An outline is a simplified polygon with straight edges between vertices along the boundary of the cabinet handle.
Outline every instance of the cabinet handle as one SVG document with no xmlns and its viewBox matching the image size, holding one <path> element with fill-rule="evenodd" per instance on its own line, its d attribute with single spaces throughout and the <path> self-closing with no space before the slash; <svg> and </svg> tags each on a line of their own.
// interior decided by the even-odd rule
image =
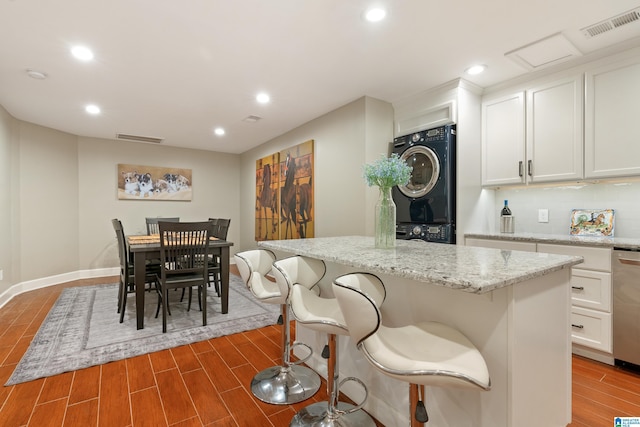
<svg viewBox="0 0 640 427">
<path fill-rule="evenodd" d="M 585 328 L 583 327 L 585 326 L 581 325 L 572 324 L 571 326 L 575 328 L 581 329 Z"/>
<path fill-rule="evenodd" d="M 640 266 L 640 260 L 624 258 L 622 258 L 622 257 L 618 259 L 620 263 L 630 265 L 636 266 Z"/>
<path fill-rule="evenodd" d="M 532 160 L 528 160 L 528 174 L 531 178 L 532 174 Z"/>
<path fill-rule="evenodd" d="M 521 161 L 519 161 L 518 170 L 519 171 L 518 173 L 520 177 L 523 177 L 523 162 Z"/>
<path fill-rule="evenodd" d="M 580 291 L 584 290 L 584 287 L 578 286 L 572 286 L 572 289 L 576 290 L 580 290 Z"/>
</svg>

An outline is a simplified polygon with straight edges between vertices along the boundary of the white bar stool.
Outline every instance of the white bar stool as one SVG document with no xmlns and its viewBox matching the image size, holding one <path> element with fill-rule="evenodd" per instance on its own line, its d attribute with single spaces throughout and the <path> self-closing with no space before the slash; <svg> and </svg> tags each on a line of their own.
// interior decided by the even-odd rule
<svg viewBox="0 0 640 427">
<path fill-rule="evenodd" d="M 298 279 L 304 266 L 323 262 L 319 260 L 298 256 L 275 262 L 273 272 L 277 283 L 282 282 L 291 287 L 290 306 L 296 320 L 300 323 L 311 329 L 328 334 L 328 362 L 327 377 L 328 401 L 316 403 L 305 407 L 296 414 L 290 423 L 290 427 L 376 427 L 375 421 L 362 409 L 367 397 L 365 384 L 357 378 L 349 377 L 339 382 L 339 358 L 337 340 L 337 335 L 349 335 L 347 327 L 337 302 L 336 298 L 322 298 Z M 365 397 L 361 403 L 357 405 L 339 401 L 339 388 L 345 381 L 354 381 L 360 384 L 365 391 Z M 323 357 L 327 358 L 324 350 Z"/>
<path fill-rule="evenodd" d="M 254 296 L 263 303 L 280 304 L 281 308 L 281 314 L 278 323 L 282 325 L 281 344 L 283 353 L 281 365 L 268 368 L 256 374 L 251 383 L 251 390 L 255 397 L 266 403 L 287 405 L 297 403 L 312 397 L 319 389 L 321 382 L 319 375 L 311 369 L 300 364 L 305 362 L 311 355 L 311 348 L 303 343 L 295 342 L 291 345 L 288 292 L 281 293 L 277 284 L 265 277 L 271 270 L 275 257 L 272 252 L 265 250 L 252 250 L 236 254 L 234 257 L 241 276 Z M 309 349 L 309 355 L 305 358 L 296 362 L 291 362 L 290 355 L 292 347 L 298 345 L 303 345 Z"/>
<path fill-rule="evenodd" d="M 358 348 L 375 368 L 384 374 L 410 384 L 410 411 L 415 412 L 411 417 L 411 427 L 419 426 L 428 421 L 428 415 L 422 399 L 425 385 L 444 387 L 478 388 L 484 390 L 489 390 L 491 385 L 489 374 L 484 358 L 473 344 L 458 330 L 438 322 L 425 322 L 399 327 L 388 327 L 382 324 L 382 316 L 379 308 L 384 300 L 386 289 L 378 277 L 367 273 L 354 273 L 341 276 L 335 279 L 332 286 L 336 298 L 343 314 L 351 336 Z"/>
</svg>

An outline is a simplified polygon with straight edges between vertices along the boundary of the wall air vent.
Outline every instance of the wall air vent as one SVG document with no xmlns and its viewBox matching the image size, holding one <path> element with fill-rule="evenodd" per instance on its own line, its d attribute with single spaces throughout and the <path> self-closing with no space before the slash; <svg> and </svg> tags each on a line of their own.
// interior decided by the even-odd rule
<svg viewBox="0 0 640 427">
<path fill-rule="evenodd" d="M 144 136 L 128 134 L 121 133 L 117 133 L 115 138 L 119 139 L 133 141 L 151 143 L 157 143 L 157 144 L 161 143 L 164 139 L 164 138 Z"/>
<path fill-rule="evenodd" d="M 585 37 L 590 38 L 594 37 L 621 27 L 623 26 L 640 20 L 640 8 L 638 8 L 624 13 L 605 20 L 585 28 L 581 29 L 582 32 Z"/>
</svg>

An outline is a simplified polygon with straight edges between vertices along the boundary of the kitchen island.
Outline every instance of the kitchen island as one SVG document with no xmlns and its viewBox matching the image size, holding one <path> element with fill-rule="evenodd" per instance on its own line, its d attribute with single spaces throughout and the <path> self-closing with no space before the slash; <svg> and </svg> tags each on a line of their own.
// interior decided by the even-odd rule
<svg viewBox="0 0 640 427">
<path fill-rule="evenodd" d="M 375 249 L 373 237 L 349 236 L 260 242 L 258 247 L 274 250 L 279 258 L 296 254 L 325 260 L 328 271 L 321 283 L 322 295 L 331 296 L 331 280 L 338 275 L 356 271 L 365 271 L 378 275 L 386 285 L 387 297 L 382 308 L 383 322 L 392 327 L 425 320 L 441 321 L 457 328 L 467 336 L 484 355 L 491 377 L 491 391 L 427 388 L 425 401 L 430 415 L 429 426 L 514 426 L 565 426 L 571 420 L 571 352 L 569 310 L 570 306 L 570 267 L 583 261 L 580 257 L 497 250 L 411 241 L 397 241 L 395 249 Z M 360 377 L 369 386 L 369 397 L 365 408 L 387 427 L 408 425 L 408 387 L 404 383 L 387 378 L 373 370 L 347 337 L 340 337 L 341 375 Z M 297 325 L 297 339 L 312 346 L 315 354 L 307 363 L 326 377 L 326 361 L 319 356 L 326 341 L 326 336 Z M 358 402 L 363 396 L 358 387 L 347 383 L 342 391 Z"/>
</svg>

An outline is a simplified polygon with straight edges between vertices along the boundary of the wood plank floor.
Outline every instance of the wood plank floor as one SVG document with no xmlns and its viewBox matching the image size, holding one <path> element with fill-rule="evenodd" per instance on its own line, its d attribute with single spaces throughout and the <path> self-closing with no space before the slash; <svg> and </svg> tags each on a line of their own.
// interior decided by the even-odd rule
<svg viewBox="0 0 640 427">
<path fill-rule="evenodd" d="M 247 388 L 255 372 L 278 363 L 280 331 L 276 325 L 256 330 L 188 345 L 7 387 L 0 386 L 0 427 L 42 426 L 103 426 L 107 427 L 144 426 L 215 426 L 220 427 L 287 426 L 295 411 L 313 402 L 326 400 L 326 384 L 310 401 L 288 406 L 267 405 L 254 398 Z M 573 427 L 612 427 L 614 416 L 640 416 L 640 376 L 574 355 L 573 365 Z M 14 298 L 0 309 L 0 384 L 5 384 L 43 320 L 63 288 L 116 281 L 102 278 L 67 283 L 25 293 Z"/>
</svg>

